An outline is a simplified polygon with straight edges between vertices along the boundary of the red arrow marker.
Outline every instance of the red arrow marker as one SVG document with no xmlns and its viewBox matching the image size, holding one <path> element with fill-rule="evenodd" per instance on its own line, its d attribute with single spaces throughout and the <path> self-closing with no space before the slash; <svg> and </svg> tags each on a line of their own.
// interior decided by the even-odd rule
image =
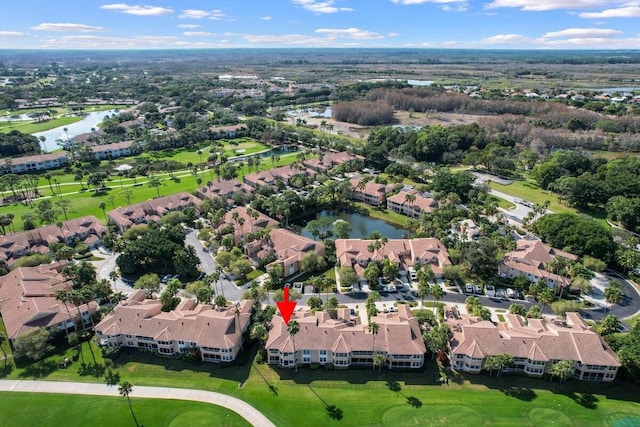
<svg viewBox="0 0 640 427">
<path fill-rule="evenodd" d="M 284 287 L 283 292 L 284 300 L 276 303 L 279 310 L 285 323 L 288 324 L 297 303 L 296 301 L 289 301 L 289 287 Z"/>
</svg>

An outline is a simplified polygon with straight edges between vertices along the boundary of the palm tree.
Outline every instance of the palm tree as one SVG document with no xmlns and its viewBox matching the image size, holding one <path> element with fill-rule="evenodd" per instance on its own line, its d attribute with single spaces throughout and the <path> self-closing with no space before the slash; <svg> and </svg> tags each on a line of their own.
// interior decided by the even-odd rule
<svg viewBox="0 0 640 427">
<path fill-rule="evenodd" d="M 609 314 L 611 311 L 611 309 L 614 304 L 618 304 L 621 300 L 623 295 L 620 283 L 616 281 L 609 281 L 607 287 L 604 291 L 604 297 L 606 302 L 609 303 Z"/>
<path fill-rule="evenodd" d="M 77 329 L 77 326 L 74 318 L 71 314 L 67 303 L 69 300 L 69 293 L 66 291 L 61 289 L 61 290 L 56 291 L 56 295 L 55 296 L 56 300 L 63 302 L 64 305 L 70 319 L 73 321 L 74 325 L 74 329 L 78 330 Z M 65 321 L 65 332 L 68 338 L 69 334 L 67 324 L 68 322 Z"/>
<path fill-rule="evenodd" d="M 421 308 L 424 309 L 424 298 L 430 294 L 430 282 L 434 280 L 435 276 L 430 266 L 428 264 L 423 266 L 416 274 L 418 281 L 418 294 L 421 298 Z"/>
<path fill-rule="evenodd" d="M 42 143 L 43 147 L 43 151 L 46 153 L 47 149 L 46 151 L 46 143 L 45 145 L 46 137 L 43 135 L 39 137 L 39 139 Z"/>
<path fill-rule="evenodd" d="M 136 427 L 140 427 L 134 413 L 129 396 L 132 391 L 132 384 L 128 381 L 122 381 L 119 385 L 118 390 L 119 394 L 124 397 L 126 397 L 129 405 L 131 414 L 134 420 Z"/>
<path fill-rule="evenodd" d="M 377 368 L 378 366 L 379 374 L 382 366 L 384 366 L 386 359 L 385 355 L 381 353 L 378 353 L 373 356 L 373 360 L 374 370 L 376 366 Z"/>
<path fill-rule="evenodd" d="M 378 334 L 380 326 L 376 322 L 372 321 L 370 321 L 368 327 L 369 330 L 372 334 L 372 362 L 373 362 L 373 357 L 374 359 L 376 353 L 375 348 L 375 336 Z M 375 369 L 375 363 L 371 363 L 373 364 L 373 369 Z"/>
<path fill-rule="evenodd" d="M 434 299 L 434 313 L 435 315 L 435 310 L 438 303 L 439 299 L 443 297 L 444 293 L 443 289 L 438 284 L 434 284 L 434 285 L 430 287 L 430 292 Z"/>
<path fill-rule="evenodd" d="M 562 280 L 560 284 L 560 294 L 559 299 L 561 299 L 564 286 L 567 280 L 566 278 L 569 264 L 567 259 L 559 256 L 555 256 L 554 258 L 545 265 L 545 269 L 561 276 L 562 276 Z"/>
<path fill-rule="evenodd" d="M 159 188 L 161 186 L 161 182 L 159 178 L 157 177 L 150 177 L 148 183 L 149 187 L 156 188 L 157 196 L 158 197 L 160 197 Z"/>
<path fill-rule="evenodd" d="M 294 320 L 290 320 L 287 326 L 287 329 L 292 341 L 294 357 L 294 368 L 296 373 L 298 372 L 297 365 L 297 355 L 295 345 L 295 338 L 294 340 L 295 335 L 299 332 L 300 327 L 298 322 Z"/>
<path fill-rule="evenodd" d="M 7 354 L 4 348 L 4 344 L 6 340 L 6 338 L 5 334 L 1 331 L 0 332 L 0 350 L 2 351 L 4 360 L 4 366 L 3 370 L 7 371 L 6 370 L 7 366 Z"/>
<path fill-rule="evenodd" d="M 66 127 L 64 128 L 63 129 L 64 133 L 65 131 L 66 136 L 66 140 L 69 141 L 68 132 L 68 128 Z"/>
<path fill-rule="evenodd" d="M 104 215 L 105 215 L 105 219 L 108 221 L 106 214 L 106 203 L 104 202 L 100 202 L 99 204 L 99 208 L 102 210 Z"/>
</svg>

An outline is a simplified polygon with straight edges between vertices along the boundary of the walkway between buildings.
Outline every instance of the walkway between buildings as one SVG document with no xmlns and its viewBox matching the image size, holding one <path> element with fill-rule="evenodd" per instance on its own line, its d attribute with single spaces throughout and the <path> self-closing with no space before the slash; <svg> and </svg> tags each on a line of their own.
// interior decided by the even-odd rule
<svg viewBox="0 0 640 427">
<path fill-rule="evenodd" d="M 170 399 L 195 401 L 213 404 L 226 408 L 237 413 L 253 426 L 266 427 L 276 427 L 273 423 L 253 407 L 241 400 L 224 394 L 214 392 L 190 389 L 156 387 L 140 386 L 134 386 L 130 397 L 139 398 Z M 0 380 L 0 391 L 32 392 L 41 393 L 74 394 L 84 395 L 119 396 L 118 387 L 94 383 L 60 382 L 55 381 L 7 380 Z"/>
</svg>

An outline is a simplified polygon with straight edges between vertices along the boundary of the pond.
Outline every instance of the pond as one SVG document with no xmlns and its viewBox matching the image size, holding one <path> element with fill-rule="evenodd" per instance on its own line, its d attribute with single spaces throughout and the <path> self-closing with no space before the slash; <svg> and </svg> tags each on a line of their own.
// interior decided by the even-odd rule
<svg viewBox="0 0 640 427">
<path fill-rule="evenodd" d="M 382 220 L 369 217 L 355 212 L 347 211 L 322 210 L 313 218 L 304 218 L 295 225 L 301 227 L 300 234 L 313 239 L 313 235 L 307 230 L 304 227 L 309 221 L 323 217 L 329 217 L 333 221 L 340 219 L 347 221 L 352 227 L 350 238 L 363 238 L 371 234 L 376 231 L 389 238 L 404 238 L 408 233 L 404 228 L 397 227 Z"/>
<path fill-rule="evenodd" d="M 85 133 L 91 132 L 91 128 L 98 128 L 98 124 L 104 120 L 105 116 L 115 114 L 116 110 L 106 110 L 108 111 L 93 112 L 87 113 L 83 119 L 77 122 L 63 126 L 58 127 L 45 131 L 32 134 L 37 137 L 44 136 L 46 137 L 46 143 L 48 151 L 55 149 L 55 142 L 58 138 L 64 141 L 68 138 L 64 131 L 64 128 L 67 128 L 68 137 L 69 138 Z"/>
</svg>

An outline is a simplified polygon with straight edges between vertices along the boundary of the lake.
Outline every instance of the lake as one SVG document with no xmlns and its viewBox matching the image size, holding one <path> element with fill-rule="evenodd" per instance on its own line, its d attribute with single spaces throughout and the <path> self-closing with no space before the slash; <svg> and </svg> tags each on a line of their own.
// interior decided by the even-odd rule
<svg viewBox="0 0 640 427">
<path fill-rule="evenodd" d="M 340 219 L 344 220 L 350 223 L 352 230 L 350 238 L 363 238 L 371 234 L 376 231 L 389 238 L 404 238 L 408 232 L 403 229 L 390 224 L 382 220 L 369 217 L 355 212 L 346 211 L 324 210 L 318 213 L 314 218 L 306 218 L 295 225 L 302 227 L 299 234 L 314 239 L 313 235 L 303 227 L 310 221 L 322 217 L 329 217 L 333 221 Z"/>
<path fill-rule="evenodd" d="M 98 128 L 98 124 L 104 120 L 105 116 L 115 114 L 116 110 L 106 110 L 108 111 L 93 112 L 87 113 L 83 119 L 77 122 L 64 126 L 57 127 L 46 131 L 34 133 L 33 135 L 37 137 L 43 136 L 47 137 L 45 143 L 49 152 L 55 149 L 56 141 L 58 138 L 64 141 L 67 139 L 67 135 L 64 131 L 65 126 L 67 130 L 69 138 L 85 133 L 91 132 L 91 128 Z"/>
</svg>

